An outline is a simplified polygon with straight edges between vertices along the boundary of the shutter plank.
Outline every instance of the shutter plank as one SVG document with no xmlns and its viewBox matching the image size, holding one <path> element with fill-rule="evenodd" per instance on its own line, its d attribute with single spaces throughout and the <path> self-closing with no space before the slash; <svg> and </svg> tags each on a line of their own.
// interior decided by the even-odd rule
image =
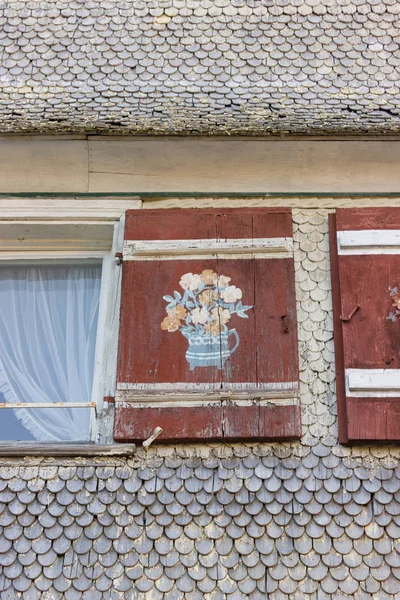
<svg viewBox="0 0 400 600">
<path fill-rule="evenodd" d="M 296 405 L 282 407 L 277 405 L 272 407 L 260 406 L 260 435 L 267 437 L 269 431 L 276 431 L 276 437 L 283 439 L 290 439 L 295 431 L 295 437 L 300 437 L 302 432 L 301 429 L 301 410 L 298 404 Z"/>
<path fill-rule="evenodd" d="M 400 368 L 400 322 L 393 322 L 387 318 L 393 308 L 388 288 L 400 284 L 400 255 L 378 255 L 362 256 L 358 255 L 342 257 L 340 273 L 340 283 L 342 291 L 342 315 L 349 315 L 356 305 L 360 307 L 349 322 L 343 322 L 344 351 L 346 368 Z"/>
<path fill-rule="evenodd" d="M 400 440 L 400 398 L 392 398 L 388 399 L 376 398 L 348 398 L 347 404 L 348 418 L 348 429 L 349 439 L 354 439 L 360 441 L 373 441 L 396 440 Z"/>
<path fill-rule="evenodd" d="M 296 381 L 298 376 L 298 355 L 296 305 L 294 286 L 287 284 L 294 280 L 294 265 L 292 259 L 272 259 L 261 261 L 255 261 L 255 281 L 261 283 L 256 288 L 255 307 L 256 305 L 254 324 L 255 328 L 257 377 L 260 382 L 273 381 Z"/>
<path fill-rule="evenodd" d="M 161 441 L 170 441 L 217 440 L 223 438 L 222 419 L 222 406 L 185 407 L 152 408 L 120 407 L 116 412 L 114 430 L 114 440 L 124 442 L 135 440 L 139 442 L 151 436 L 155 428 L 160 426 L 163 431 L 157 439 Z"/>
<path fill-rule="evenodd" d="M 214 239 L 216 234 L 223 239 L 277 237 L 292 237 L 292 229 L 291 210 L 278 207 L 266 209 L 254 207 L 250 210 L 246 208 L 228 209 L 224 208 L 214 209 L 173 209 L 163 210 L 155 209 L 126 211 L 125 239 L 139 240 L 204 239 Z"/>
<path fill-rule="evenodd" d="M 272 439 L 279 439 L 283 440 L 301 436 L 301 425 L 300 406 L 274 406 L 270 407 L 262 406 L 239 406 L 229 403 L 223 406 L 224 428 L 224 436 L 226 440 L 243 439 L 254 439 L 261 438 L 265 440 Z"/>
<path fill-rule="evenodd" d="M 358 230 L 399 229 L 400 221 L 400 208 L 396 207 L 380 208 L 372 208 L 346 209 L 340 209 L 336 211 L 337 229 L 341 231 L 352 230 Z"/>
</svg>

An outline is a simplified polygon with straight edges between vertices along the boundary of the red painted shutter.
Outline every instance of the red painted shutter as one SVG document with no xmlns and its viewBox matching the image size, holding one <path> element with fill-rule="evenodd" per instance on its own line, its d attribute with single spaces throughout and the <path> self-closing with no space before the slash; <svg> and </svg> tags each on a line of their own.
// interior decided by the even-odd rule
<svg viewBox="0 0 400 600">
<path fill-rule="evenodd" d="M 341 442 L 356 441 L 400 441 L 400 208 L 368 208 L 363 209 L 341 209 L 331 216 L 330 224 L 332 277 L 335 326 L 335 341 L 339 422 L 339 437 Z"/>
<path fill-rule="evenodd" d="M 298 437 L 301 433 L 298 393 L 298 364 L 291 211 L 284 209 L 175 209 L 169 210 L 128 211 L 126 220 L 123 271 L 118 376 L 116 400 L 115 439 L 121 441 L 146 439 L 157 426 L 164 429 L 159 439 L 169 440 L 266 439 Z"/>
</svg>

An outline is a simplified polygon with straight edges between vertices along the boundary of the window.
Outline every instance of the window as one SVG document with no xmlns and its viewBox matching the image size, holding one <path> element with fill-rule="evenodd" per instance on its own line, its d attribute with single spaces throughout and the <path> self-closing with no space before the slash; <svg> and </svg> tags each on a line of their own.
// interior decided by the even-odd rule
<svg viewBox="0 0 400 600">
<path fill-rule="evenodd" d="M 115 263 L 115 253 L 121 250 L 125 209 L 139 205 L 136 199 L 112 200 L 41 198 L 15 200 L 10 207 L 5 201 L 0 222 L 0 440 L 5 444 L 12 440 L 34 443 L 93 442 L 107 444 L 112 441 L 112 412 L 104 402 L 104 397 L 114 396 L 115 387 L 120 295 L 121 267 Z"/>
<path fill-rule="evenodd" d="M 90 438 L 92 393 L 101 280 L 101 263 L 77 262 L 66 264 L 42 264 L 38 261 L 26 265 L 0 264 L 0 400 L 6 407 L 0 415 L 0 440 L 57 441 L 86 441 Z"/>
</svg>

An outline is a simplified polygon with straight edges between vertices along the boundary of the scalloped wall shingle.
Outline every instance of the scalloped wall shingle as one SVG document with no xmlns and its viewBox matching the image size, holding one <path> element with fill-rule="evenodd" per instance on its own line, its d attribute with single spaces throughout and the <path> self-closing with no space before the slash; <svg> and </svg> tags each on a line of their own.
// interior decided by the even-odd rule
<svg viewBox="0 0 400 600">
<path fill-rule="evenodd" d="M 8 463 L 0 468 L 0 526 L 3 530 L 0 547 L 0 600 L 204 600 L 397 600 L 400 587 L 400 470 L 397 456 L 389 456 L 372 467 L 369 458 L 344 457 L 334 448 L 320 443 L 312 447 L 293 448 L 274 446 L 238 447 L 210 453 L 208 457 L 189 457 L 180 449 L 168 456 L 138 457 L 133 460 L 64 461 L 63 465 L 32 462 L 31 466 Z"/>
</svg>

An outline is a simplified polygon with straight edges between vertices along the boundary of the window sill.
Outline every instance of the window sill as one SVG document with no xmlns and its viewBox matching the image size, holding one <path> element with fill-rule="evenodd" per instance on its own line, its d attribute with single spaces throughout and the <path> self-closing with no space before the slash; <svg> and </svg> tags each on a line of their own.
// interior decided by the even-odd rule
<svg viewBox="0 0 400 600">
<path fill-rule="evenodd" d="M 103 445 L 87 443 L 66 443 L 62 444 L 52 443 L 6 442 L 0 442 L 0 457 L 42 456 L 52 457 L 103 456 L 121 456 L 134 454 L 136 448 L 136 444 L 113 444 Z"/>
</svg>

